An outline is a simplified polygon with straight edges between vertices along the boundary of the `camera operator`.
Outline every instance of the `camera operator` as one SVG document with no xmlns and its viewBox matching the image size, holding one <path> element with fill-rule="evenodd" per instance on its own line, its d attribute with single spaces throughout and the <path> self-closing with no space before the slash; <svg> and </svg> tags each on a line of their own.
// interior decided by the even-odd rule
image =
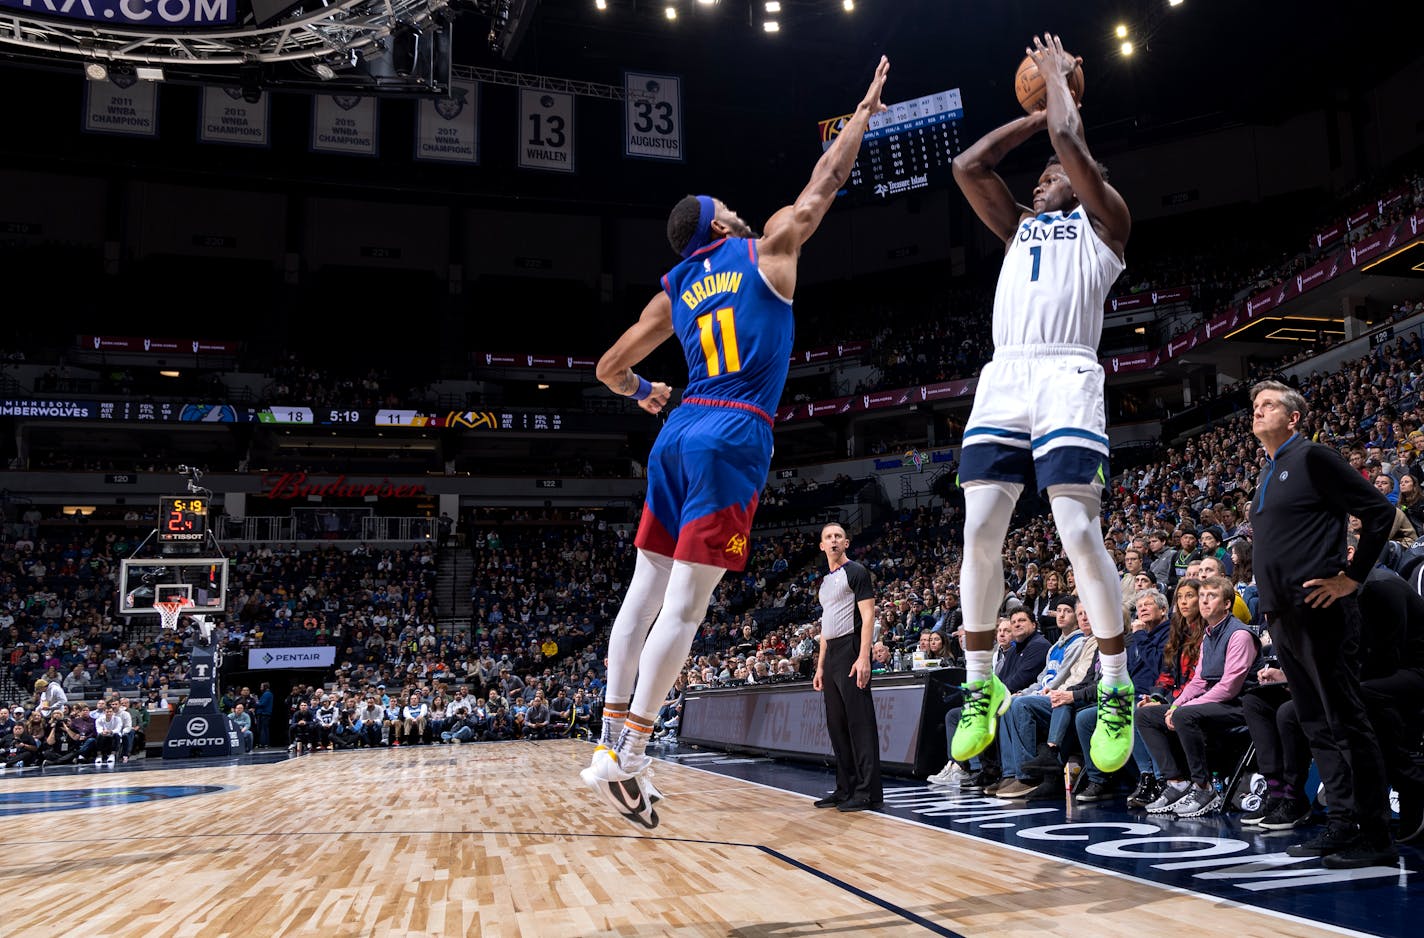
<svg viewBox="0 0 1424 938">
<path fill-rule="evenodd" d="M 11 749 L 4 765 L 6 769 L 19 765 L 27 767 L 41 764 L 41 747 L 40 736 L 45 730 L 44 718 L 38 713 L 33 713 L 26 723 L 18 724 L 13 733 Z"/>
<path fill-rule="evenodd" d="M 61 707 L 52 711 L 47 721 L 47 732 L 43 740 L 40 755 L 40 763 L 65 764 L 74 763 L 79 757 L 82 738 L 74 729 L 67 709 Z"/>
</svg>

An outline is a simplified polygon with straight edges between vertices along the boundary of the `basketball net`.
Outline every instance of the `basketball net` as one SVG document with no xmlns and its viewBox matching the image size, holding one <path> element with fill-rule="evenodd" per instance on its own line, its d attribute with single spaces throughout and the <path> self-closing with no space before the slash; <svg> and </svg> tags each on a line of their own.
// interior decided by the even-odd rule
<svg viewBox="0 0 1424 938">
<path fill-rule="evenodd" d="M 180 596 L 173 600 L 154 602 L 154 608 L 158 610 L 160 617 L 161 628 L 176 630 L 179 618 L 185 608 L 195 605 L 191 598 Z"/>
</svg>

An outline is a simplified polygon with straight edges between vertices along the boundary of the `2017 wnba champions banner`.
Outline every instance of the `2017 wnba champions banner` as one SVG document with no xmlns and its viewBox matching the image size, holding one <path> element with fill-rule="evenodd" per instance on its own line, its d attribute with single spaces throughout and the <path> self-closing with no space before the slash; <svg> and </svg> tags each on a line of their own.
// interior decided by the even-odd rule
<svg viewBox="0 0 1424 938">
<path fill-rule="evenodd" d="M 452 81 L 450 94 L 446 97 L 420 102 L 418 109 L 418 123 L 415 156 L 419 159 L 475 164 L 479 161 L 478 121 L 479 97 L 479 84 L 472 82 Z"/>
</svg>

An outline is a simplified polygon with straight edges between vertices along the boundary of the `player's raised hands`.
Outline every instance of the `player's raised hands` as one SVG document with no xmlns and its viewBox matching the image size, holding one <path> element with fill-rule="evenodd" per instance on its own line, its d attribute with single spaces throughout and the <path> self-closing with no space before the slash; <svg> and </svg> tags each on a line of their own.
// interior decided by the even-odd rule
<svg viewBox="0 0 1424 938">
<path fill-rule="evenodd" d="M 1082 59 L 1067 53 L 1064 49 L 1060 38 L 1056 35 L 1045 32 L 1042 37 L 1034 36 L 1030 47 L 1026 47 L 1026 54 L 1033 59 L 1041 74 L 1045 76 L 1055 73 L 1068 76 L 1081 64 Z"/>
<path fill-rule="evenodd" d="M 881 100 L 881 95 L 888 73 L 889 67 L 888 58 L 882 55 L 877 66 L 875 74 L 863 100 L 859 104 L 859 108 L 868 109 L 872 117 L 887 110 L 887 106 Z"/>
<path fill-rule="evenodd" d="M 659 414 L 670 398 L 671 389 L 668 384 L 661 382 L 652 382 L 650 394 L 645 398 L 637 402 L 639 407 L 652 414 Z"/>
</svg>

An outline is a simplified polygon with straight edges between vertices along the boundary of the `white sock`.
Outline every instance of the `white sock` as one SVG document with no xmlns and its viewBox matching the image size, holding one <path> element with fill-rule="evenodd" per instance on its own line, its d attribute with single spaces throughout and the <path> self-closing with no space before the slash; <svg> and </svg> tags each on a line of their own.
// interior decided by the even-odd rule
<svg viewBox="0 0 1424 938">
<path fill-rule="evenodd" d="M 626 757 L 640 757 L 644 755 L 646 746 L 652 731 L 652 724 L 630 713 L 626 719 L 623 730 L 619 737 L 615 750 L 619 757 L 620 763 L 626 761 Z"/>
<path fill-rule="evenodd" d="M 993 650 L 985 650 L 981 651 L 965 651 L 966 683 L 982 680 L 989 676 L 992 665 Z"/>
<path fill-rule="evenodd" d="M 1115 654 L 1098 653 L 1104 682 L 1114 686 L 1121 686 L 1131 683 L 1127 671 L 1125 651 Z"/>
<path fill-rule="evenodd" d="M 1192 784 L 1190 780 L 1183 780 L 1181 781 L 1172 781 L 1168 782 L 1168 787 L 1175 792 L 1185 792 Z"/>
</svg>

